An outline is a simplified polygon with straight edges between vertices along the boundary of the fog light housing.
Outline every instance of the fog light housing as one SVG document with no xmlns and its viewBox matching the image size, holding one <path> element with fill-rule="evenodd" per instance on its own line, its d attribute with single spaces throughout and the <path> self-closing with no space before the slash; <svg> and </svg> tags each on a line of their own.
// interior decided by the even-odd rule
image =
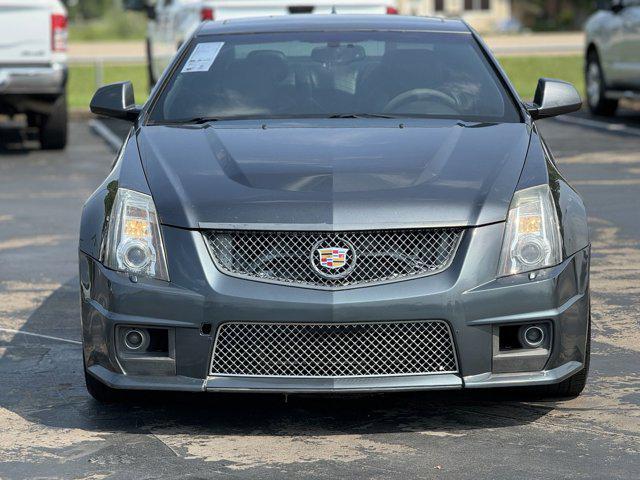
<svg viewBox="0 0 640 480">
<path fill-rule="evenodd" d="M 523 347 L 532 349 L 537 348 L 541 346 L 545 343 L 546 337 L 545 329 L 538 325 L 524 325 L 520 327 L 519 334 L 520 342 Z"/>
<path fill-rule="evenodd" d="M 145 351 L 149 343 L 149 335 L 145 330 L 132 328 L 127 330 L 124 334 L 124 345 L 127 350 L 134 351 Z"/>
</svg>

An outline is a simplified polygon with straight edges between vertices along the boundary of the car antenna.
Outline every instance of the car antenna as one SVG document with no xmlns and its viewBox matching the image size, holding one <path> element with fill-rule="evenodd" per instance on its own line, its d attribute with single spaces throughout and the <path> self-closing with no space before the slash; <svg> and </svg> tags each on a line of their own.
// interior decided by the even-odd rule
<svg viewBox="0 0 640 480">
<path fill-rule="evenodd" d="M 337 14 L 336 6 L 335 3 L 332 7 L 331 12 L 331 14 Z"/>
</svg>

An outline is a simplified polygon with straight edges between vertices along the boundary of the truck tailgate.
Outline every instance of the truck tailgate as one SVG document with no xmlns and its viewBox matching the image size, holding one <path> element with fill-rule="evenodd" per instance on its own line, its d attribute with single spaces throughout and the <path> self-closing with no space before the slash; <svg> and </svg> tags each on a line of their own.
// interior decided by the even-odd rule
<svg viewBox="0 0 640 480">
<path fill-rule="evenodd" d="M 50 2 L 41 0 L 0 0 L 0 50 L 0 65 L 31 64 L 45 64 L 51 61 L 51 10 Z"/>
</svg>

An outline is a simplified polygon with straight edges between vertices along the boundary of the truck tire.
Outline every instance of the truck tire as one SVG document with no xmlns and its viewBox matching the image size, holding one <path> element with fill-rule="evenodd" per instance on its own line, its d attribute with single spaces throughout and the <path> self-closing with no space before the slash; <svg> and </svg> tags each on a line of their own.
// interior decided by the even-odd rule
<svg viewBox="0 0 640 480">
<path fill-rule="evenodd" d="M 47 150 L 60 150 L 65 148 L 67 143 L 68 116 L 66 94 L 64 94 L 56 99 L 50 113 L 42 116 L 38 127 L 39 131 L 39 139 L 41 144 L 41 148 Z"/>
<path fill-rule="evenodd" d="M 606 99 L 606 85 L 604 76 L 598 54 L 595 50 L 591 50 L 588 54 L 585 70 L 585 82 L 587 93 L 587 102 L 590 110 L 594 115 L 605 116 L 613 116 L 618 108 L 618 99 Z"/>
</svg>

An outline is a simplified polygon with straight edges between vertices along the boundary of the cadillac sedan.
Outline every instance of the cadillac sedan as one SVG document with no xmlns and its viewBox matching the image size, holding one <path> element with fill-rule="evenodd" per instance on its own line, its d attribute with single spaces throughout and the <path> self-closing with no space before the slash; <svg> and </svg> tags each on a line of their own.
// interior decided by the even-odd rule
<svg viewBox="0 0 640 480">
<path fill-rule="evenodd" d="M 580 109 L 581 98 L 571 84 L 541 78 L 532 104 L 522 103 L 499 65 L 477 34 L 461 21 L 381 16 L 316 15 L 204 23 L 182 47 L 143 107 L 136 106 L 131 82 L 109 85 L 98 90 L 90 106 L 94 113 L 132 121 L 132 128 L 106 180 L 87 201 L 82 216 L 79 249 L 84 364 L 88 390 L 98 401 L 115 401 L 127 390 L 298 392 L 355 392 L 524 387 L 533 393 L 561 397 L 577 396 L 584 389 L 589 365 L 590 335 L 589 280 L 590 247 L 584 203 L 560 172 L 534 121 Z"/>
</svg>

